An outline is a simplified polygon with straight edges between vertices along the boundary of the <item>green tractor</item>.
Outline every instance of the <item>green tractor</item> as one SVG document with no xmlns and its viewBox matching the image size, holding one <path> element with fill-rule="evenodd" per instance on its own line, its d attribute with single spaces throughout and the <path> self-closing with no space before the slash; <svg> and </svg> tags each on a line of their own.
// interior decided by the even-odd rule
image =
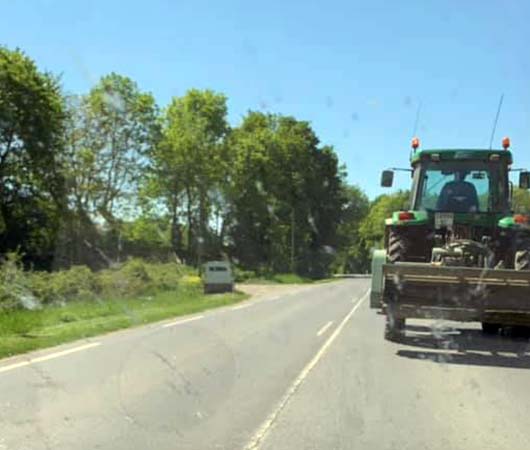
<svg viewBox="0 0 530 450">
<path fill-rule="evenodd" d="M 392 340 L 404 335 L 406 318 L 423 318 L 482 322 L 483 333 L 494 334 L 503 326 L 530 326 L 530 216 L 513 213 L 511 203 L 513 187 L 509 180 L 512 162 L 509 138 L 503 139 L 503 150 L 466 150 L 462 149 L 442 150 L 424 150 L 419 148 L 419 140 L 415 138 L 412 145 L 411 164 L 412 187 L 410 210 L 396 211 L 385 223 L 385 250 L 377 250 L 373 253 L 371 308 L 381 308 L 386 317 L 385 337 Z M 519 169 L 519 188 L 530 189 L 530 172 Z M 386 188 L 393 185 L 394 170 L 384 170 L 380 183 Z"/>
</svg>

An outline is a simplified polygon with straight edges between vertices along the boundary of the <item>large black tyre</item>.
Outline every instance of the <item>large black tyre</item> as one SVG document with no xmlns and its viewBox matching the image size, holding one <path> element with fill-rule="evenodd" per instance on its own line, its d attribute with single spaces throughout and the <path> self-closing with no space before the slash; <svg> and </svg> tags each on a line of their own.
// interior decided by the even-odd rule
<svg viewBox="0 0 530 450">
<path fill-rule="evenodd" d="M 389 263 L 403 262 L 406 261 L 408 246 L 408 239 L 403 233 L 391 228 L 389 231 L 387 255 Z M 393 309 L 393 300 L 387 305 L 386 316 L 386 322 L 384 335 L 386 340 L 398 342 L 404 335 L 405 329 L 405 318 L 396 318 Z"/>
<path fill-rule="evenodd" d="M 482 331 L 484 334 L 493 335 L 498 334 L 499 331 L 501 327 L 501 325 L 496 323 L 482 322 Z"/>
<path fill-rule="evenodd" d="M 406 256 L 408 244 L 407 238 L 403 234 L 391 229 L 389 230 L 388 251 L 388 260 L 390 263 L 401 262 L 406 261 Z"/>
</svg>

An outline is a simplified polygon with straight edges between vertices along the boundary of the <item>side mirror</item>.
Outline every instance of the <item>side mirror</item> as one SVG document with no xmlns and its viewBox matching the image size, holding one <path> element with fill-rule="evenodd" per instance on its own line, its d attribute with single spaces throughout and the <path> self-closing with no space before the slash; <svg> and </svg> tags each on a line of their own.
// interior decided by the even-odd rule
<svg viewBox="0 0 530 450">
<path fill-rule="evenodd" d="M 386 170 L 382 172 L 381 179 L 381 186 L 384 187 L 391 187 L 393 184 L 394 172 L 391 170 Z"/>
<path fill-rule="evenodd" d="M 519 182 L 519 188 L 527 190 L 530 189 L 530 172 L 526 171 L 522 171 L 521 173 L 520 171 Z"/>
</svg>

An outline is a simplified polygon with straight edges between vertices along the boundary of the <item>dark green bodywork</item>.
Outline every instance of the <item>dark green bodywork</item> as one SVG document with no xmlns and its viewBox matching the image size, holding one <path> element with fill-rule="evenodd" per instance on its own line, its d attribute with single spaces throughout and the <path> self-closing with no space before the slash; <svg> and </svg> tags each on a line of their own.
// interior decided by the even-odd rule
<svg viewBox="0 0 530 450">
<path fill-rule="evenodd" d="M 509 150 L 461 149 L 428 149 L 412 151 L 410 158 L 411 165 L 414 169 L 422 160 L 432 158 L 434 154 L 441 161 L 456 161 L 460 160 L 471 161 L 490 161 L 492 157 L 496 159 L 498 154 L 498 161 L 508 167 L 512 164 L 513 160 L 512 154 Z M 456 224 L 482 226 L 482 227 L 493 228 L 497 227 L 506 229 L 519 228 L 524 228 L 514 222 L 513 216 L 505 213 L 455 213 L 454 220 Z M 394 212 L 390 218 L 386 219 L 386 226 L 397 226 L 410 227 L 434 223 L 434 213 L 430 213 L 420 210 L 405 210 L 413 213 L 415 218 L 413 220 L 399 221 L 399 211 Z"/>
<path fill-rule="evenodd" d="M 513 216 L 505 216 L 504 214 L 486 213 L 454 213 L 454 221 L 456 224 L 481 226 L 486 227 L 493 227 L 497 226 L 501 228 L 507 228 L 518 227 L 519 225 L 514 222 Z M 386 225 L 410 227 L 415 226 L 429 224 L 434 222 L 434 213 L 429 213 L 426 211 L 420 211 L 408 210 L 406 211 L 414 214 L 415 219 L 404 221 L 399 220 L 399 213 L 403 211 L 393 213 L 391 218 L 386 219 Z"/>
<path fill-rule="evenodd" d="M 481 160 L 488 161 L 492 155 L 499 155 L 499 158 L 508 165 L 512 164 L 513 160 L 511 152 L 507 150 L 463 149 L 427 149 L 425 150 L 417 150 L 412 152 L 410 158 L 411 165 L 414 165 L 426 156 L 430 157 L 434 154 L 439 154 L 442 161 L 447 160 Z"/>
</svg>

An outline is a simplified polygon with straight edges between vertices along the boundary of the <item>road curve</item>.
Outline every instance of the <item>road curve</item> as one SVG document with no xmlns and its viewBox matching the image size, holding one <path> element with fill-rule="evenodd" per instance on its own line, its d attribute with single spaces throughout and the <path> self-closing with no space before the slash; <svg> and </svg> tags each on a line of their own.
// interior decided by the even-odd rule
<svg viewBox="0 0 530 450">
<path fill-rule="evenodd" d="M 318 285 L 293 287 L 279 294 L 262 293 L 250 301 L 234 306 L 112 334 L 0 362 L 0 449 L 142 449 L 399 449 L 530 448 L 530 363 L 528 338 L 483 337 L 474 324 L 441 329 L 426 321 L 411 321 L 403 343 L 383 341 L 383 317 L 368 308 L 367 294 L 369 279 L 349 279 Z"/>
</svg>

